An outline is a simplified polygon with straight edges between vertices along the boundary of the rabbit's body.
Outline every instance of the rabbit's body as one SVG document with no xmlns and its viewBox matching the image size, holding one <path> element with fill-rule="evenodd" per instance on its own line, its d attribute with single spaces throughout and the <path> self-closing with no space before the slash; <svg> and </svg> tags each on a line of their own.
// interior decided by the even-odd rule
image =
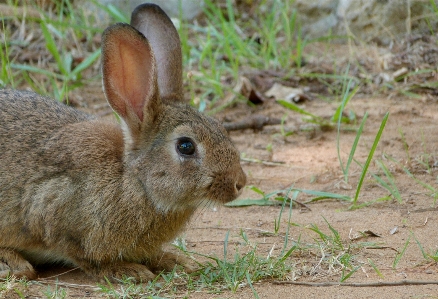
<svg viewBox="0 0 438 299">
<path fill-rule="evenodd" d="M 184 227 L 180 224 L 186 222 L 195 210 L 195 205 L 187 206 L 184 196 L 179 197 L 181 207 L 174 206 L 174 211 L 165 213 L 158 207 L 153 206 L 139 180 L 131 177 L 132 173 L 124 172 L 123 135 L 119 125 L 95 119 L 91 116 L 33 93 L 2 91 L 0 96 L 2 100 L 0 115 L 4 121 L 0 124 L 2 162 L 0 166 L 0 204 L 2 211 L 0 222 L 0 247 L 14 248 L 32 263 L 61 262 L 79 265 L 75 256 L 90 260 L 109 263 L 118 260 L 147 263 L 147 259 L 160 254 L 161 244 L 171 241 Z M 84 159 L 85 154 L 88 162 L 86 166 L 78 162 Z M 16 138 L 17 127 L 21 131 L 20 140 Z M 101 189 L 95 186 L 102 184 L 102 177 L 106 180 Z M 34 126 L 37 120 L 42 126 Z"/>
<path fill-rule="evenodd" d="M 154 278 L 152 271 L 171 270 L 176 263 L 184 263 L 184 258 L 162 251 L 162 245 L 177 237 L 198 206 L 210 202 L 228 202 L 237 196 L 245 183 L 245 176 L 239 164 L 239 154 L 227 137 L 227 133 L 217 121 L 203 115 L 182 103 L 181 86 L 173 87 L 172 79 L 159 77 L 170 72 L 155 71 L 154 53 L 145 39 L 129 25 L 120 24 L 109 28 L 104 36 L 103 63 L 104 86 L 108 101 L 122 119 L 122 128 L 116 123 L 103 121 L 80 111 L 29 92 L 0 90 L 0 277 L 10 274 L 32 278 L 35 274 L 31 265 L 49 262 L 60 262 L 78 266 L 90 275 L 113 277 L 131 276 L 142 281 Z M 138 14 L 144 13 L 155 22 L 169 26 L 165 15 L 154 6 L 143 6 Z M 132 25 L 138 29 L 143 25 Z"/>
</svg>

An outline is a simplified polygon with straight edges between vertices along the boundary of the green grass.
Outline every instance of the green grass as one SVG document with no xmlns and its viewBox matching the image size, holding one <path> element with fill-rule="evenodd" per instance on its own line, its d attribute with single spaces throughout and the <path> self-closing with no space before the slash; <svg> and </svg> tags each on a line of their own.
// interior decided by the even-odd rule
<svg viewBox="0 0 438 299">
<path fill-rule="evenodd" d="M 380 185 L 388 191 L 391 195 L 394 198 L 400 203 L 404 202 L 403 201 L 402 197 L 398 189 L 394 176 L 382 160 L 375 160 L 375 162 L 381 170 L 383 172 L 384 176 L 378 175 L 373 173 L 371 174 L 375 179 L 378 183 Z"/>
<path fill-rule="evenodd" d="M 297 249 L 297 245 L 292 247 L 282 255 L 278 257 L 261 257 L 257 250 L 257 244 L 247 243 L 247 252 L 241 253 L 239 247 L 233 248 L 234 254 L 228 253 L 228 234 L 224 243 L 224 256 L 220 258 L 211 256 L 205 256 L 209 261 L 203 265 L 203 269 L 199 273 L 199 278 L 196 279 L 197 286 L 212 291 L 218 292 L 222 289 L 227 289 L 234 292 L 248 283 L 252 283 L 269 278 L 283 279 L 292 269 L 292 264 L 286 259 Z"/>
<path fill-rule="evenodd" d="M 325 199 L 334 199 L 344 201 L 351 201 L 351 197 L 344 195 L 335 193 L 312 190 L 301 189 L 290 187 L 292 188 L 281 190 L 277 190 L 267 193 L 255 186 L 248 186 L 249 190 L 250 189 L 263 197 L 255 199 L 250 198 L 244 199 L 237 199 L 231 202 L 226 204 L 226 206 L 231 207 L 240 207 L 256 205 L 257 206 L 284 205 L 287 202 L 293 202 L 297 200 L 299 194 L 305 194 L 313 197 L 305 202 L 307 203 L 314 202 Z M 294 195 L 291 197 L 287 196 L 291 193 Z"/>
<path fill-rule="evenodd" d="M 224 103 L 220 101 L 228 94 L 234 94 L 233 85 L 225 82 L 230 81 L 236 83 L 243 72 L 256 69 L 267 70 L 288 70 L 287 76 L 296 75 L 309 78 L 313 76 L 318 79 L 327 82 L 343 80 L 346 76 L 342 75 L 314 74 L 303 73 L 299 70 L 303 65 L 303 48 L 314 41 L 304 39 L 297 18 L 297 13 L 293 6 L 291 1 L 263 0 L 255 7 L 252 17 L 244 21 L 240 19 L 243 12 L 236 8 L 231 0 L 227 0 L 224 7 L 219 7 L 214 1 L 206 0 L 205 5 L 206 25 L 202 26 L 182 23 L 179 30 L 182 41 L 182 47 L 186 70 L 190 70 L 192 75 L 190 86 L 201 90 L 195 102 L 201 110 L 207 109 L 215 113 L 237 101 L 247 101 L 241 95 L 237 95 L 232 103 Z"/>
<path fill-rule="evenodd" d="M 405 172 L 407 176 L 411 178 L 414 182 L 426 189 L 428 192 L 428 196 L 432 197 L 433 198 L 433 202 L 432 206 L 435 206 L 438 198 L 438 189 L 432 185 L 428 183 L 423 180 L 418 179 L 409 169 L 408 167 L 404 165 L 399 161 L 388 155 L 384 156 L 389 160 L 393 162 Z"/>
<path fill-rule="evenodd" d="M 371 242 L 355 242 L 342 238 L 338 230 L 333 227 L 325 218 L 323 218 L 330 232 L 326 233 L 315 224 L 309 224 L 308 229 L 316 234 L 314 241 L 316 243 L 307 246 L 318 249 L 320 258 L 318 262 L 317 267 L 339 274 L 339 281 L 340 283 L 344 282 L 353 276 L 353 275 L 363 264 L 358 257 L 359 253 L 366 248 L 380 248 L 379 244 Z M 378 271 L 377 266 L 374 270 Z"/>
<path fill-rule="evenodd" d="M 14 277 L 9 276 L 5 279 L 0 279 L 0 298 L 2 298 L 7 294 L 12 294 L 13 298 L 16 298 L 25 299 L 26 297 L 23 290 L 27 289 L 30 284 L 31 283 L 24 279 L 17 279 Z"/>
<path fill-rule="evenodd" d="M 366 175 L 370 164 L 373 158 L 374 154 L 375 151 L 379 142 L 389 116 L 389 112 L 387 112 L 383 118 L 379 129 L 377 133 L 365 163 L 363 166 L 358 162 L 357 163 L 361 166 L 362 170 L 358 184 L 356 190 L 355 195 L 353 199 L 352 204 L 350 208 L 353 209 L 360 207 L 358 204 L 359 195 Z"/>
<path fill-rule="evenodd" d="M 48 299 L 62 299 L 67 298 L 67 291 L 66 289 L 55 284 L 54 286 L 52 285 L 47 285 L 46 290 L 42 292 L 46 297 Z"/>
<path fill-rule="evenodd" d="M 405 254 L 408 247 L 410 243 L 410 236 L 406 241 L 401 249 L 401 250 L 398 251 L 393 261 L 392 267 L 395 269 L 396 269 L 401 260 Z"/>
<path fill-rule="evenodd" d="M 416 237 L 413 231 L 411 231 L 411 235 L 414 239 L 417 245 L 420 250 L 422 255 L 426 262 L 430 262 L 437 263 L 438 261 L 438 249 L 433 249 L 428 252 L 425 250 L 423 246 Z"/>
<path fill-rule="evenodd" d="M 373 269 L 375 272 L 379 277 L 379 278 L 384 279 L 384 275 L 381 272 L 379 268 L 375 265 L 374 261 L 369 258 L 367 260 L 369 264 Z"/>
<path fill-rule="evenodd" d="M 54 99 L 68 101 L 69 92 L 83 85 L 84 81 L 97 78 L 99 74 L 94 71 L 85 74 L 87 70 L 98 64 L 100 55 L 100 48 L 92 44 L 93 37 L 103 29 L 95 27 L 95 18 L 89 16 L 79 9 L 73 9 L 71 2 L 67 0 L 56 2 L 56 9 L 59 17 L 53 18 L 40 9 L 41 18 L 37 20 L 28 19 L 19 26 L 32 25 L 35 36 L 39 35 L 43 37 L 26 40 L 12 39 L 14 22 L 4 18 L 1 24 L 5 40 L 0 46 L 2 66 L 0 81 L 2 87 L 9 87 L 19 88 L 25 85 L 29 86 L 38 93 L 52 96 Z M 36 47 L 47 49 L 48 54 L 35 52 L 31 62 L 22 63 L 15 61 L 20 57 L 16 51 L 23 49 Z"/>
<path fill-rule="evenodd" d="M 353 143 L 347 162 L 345 166 L 342 160 L 340 152 L 341 152 L 340 141 L 341 124 L 344 122 L 348 122 L 348 119 L 343 121 L 343 114 L 344 110 L 348 103 L 353 97 L 359 89 L 359 85 L 351 91 L 352 80 L 349 80 L 347 84 L 344 83 L 343 99 L 332 118 L 332 121 L 337 123 L 337 132 L 336 145 L 339 163 L 342 171 L 344 175 L 344 181 L 348 184 L 350 164 L 353 160 L 355 152 L 365 124 L 368 114 L 366 112 L 358 129 L 357 130 L 356 137 Z"/>
</svg>

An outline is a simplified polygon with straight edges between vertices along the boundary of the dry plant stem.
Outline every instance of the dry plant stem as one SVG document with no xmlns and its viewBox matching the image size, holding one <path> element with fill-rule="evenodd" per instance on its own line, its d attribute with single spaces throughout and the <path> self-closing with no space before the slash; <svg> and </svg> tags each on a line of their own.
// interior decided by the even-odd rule
<svg viewBox="0 0 438 299">
<path fill-rule="evenodd" d="M 258 163 L 269 166 L 288 166 L 284 164 L 286 163 L 284 162 L 273 162 L 262 160 L 250 158 L 241 157 L 240 160 L 244 162 L 254 163 Z"/>
<path fill-rule="evenodd" d="M 74 267 L 76 268 L 73 268 L 63 272 L 56 275 L 51 276 L 37 279 L 40 281 L 50 281 L 51 278 L 58 278 L 62 275 L 69 273 L 76 270 L 81 269 L 78 267 Z"/>
<path fill-rule="evenodd" d="M 16 17 L 20 19 L 23 18 L 30 18 L 39 20 L 41 19 L 41 15 L 39 11 L 31 7 L 21 7 L 23 6 L 13 7 L 12 6 L 5 4 L 0 4 L 0 16 L 5 17 Z"/>
<path fill-rule="evenodd" d="M 411 213 L 421 213 L 425 212 L 436 211 L 434 212 L 438 211 L 438 208 L 436 207 L 432 207 L 434 208 L 423 208 L 415 210 L 412 210 L 408 212 Z"/>
<path fill-rule="evenodd" d="M 210 226 L 208 227 L 190 227 L 190 229 L 213 229 L 231 231 L 241 231 L 239 230 L 251 231 L 256 232 L 262 234 L 274 234 L 270 231 L 254 228 L 235 227 L 220 227 Z M 286 236 L 285 235 L 277 234 L 277 236 L 282 237 Z M 224 241 L 220 241 L 218 242 L 222 242 Z M 212 241 L 215 242 L 217 241 Z M 197 242 L 192 242 L 195 243 Z"/>
<path fill-rule="evenodd" d="M 273 281 L 274 284 L 280 285 L 285 284 L 300 285 L 312 287 L 320 287 L 337 286 L 360 287 L 384 287 L 391 286 L 414 285 L 429 285 L 434 284 L 438 285 L 438 281 L 423 281 L 405 280 L 400 281 L 390 282 L 383 282 L 361 283 L 350 283 L 328 282 L 321 282 L 317 283 L 307 282 L 285 281 Z"/>
<path fill-rule="evenodd" d="M 101 288 L 92 286 L 92 285 L 77 284 L 71 283 L 63 282 L 56 280 L 48 280 L 40 279 L 36 281 L 40 282 L 39 283 L 47 285 L 55 285 L 65 287 L 72 288 L 94 292 L 101 290 Z"/>
<path fill-rule="evenodd" d="M 271 118 L 267 116 L 259 115 L 254 115 L 242 121 L 238 122 L 223 123 L 223 125 L 227 131 L 231 131 L 248 129 L 252 129 L 257 131 L 262 130 L 264 126 L 269 125 L 276 125 L 281 124 L 281 120 L 276 118 Z"/>
<path fill-rule="evenodd" d="M 292 200 L 293 202 L 294 203 L 303 208 L 309 211 L 311 211 L 310 207 L 307 205 L 303 203 L 299 202 L 296 200 Z"/>
</svg>

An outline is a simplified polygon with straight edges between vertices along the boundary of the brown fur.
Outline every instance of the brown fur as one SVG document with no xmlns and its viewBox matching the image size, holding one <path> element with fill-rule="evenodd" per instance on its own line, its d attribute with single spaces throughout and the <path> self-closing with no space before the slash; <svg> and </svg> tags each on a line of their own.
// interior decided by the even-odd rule
<svg viewBox="0 0 438 299">
<path fill-rule="evenodd" d="M 147 30 L 138 25 L 117 24 L 107 29 L 103 36 L 103 66 L 104 88 L 109 103 L 123 120 L 122 129 L 118 124 L 104 121 L 33 93 L 13 90 L 0 90 L 0 277 L 11 275 L 34 278 L 36 274 L 31 264 L 59 262 L 78 266 L 87 273 L 99 277 L 120 278 L 125 275 L 142 281 L 153 279 L 157 271 L 170 270 L 177 264 L 186 264 L 186 258 L 162 250 L 162 245 L 177 237 L 198 206 L 210 202 L 224 203 L 236 198 L 247 181 L 239 162 L 239 153 L 232 144 L 222 126 L 214 119 L 204 116 L 185 104 L 180 104 L 182 86 L 164 86 L 168 84 L 181 84 L 180 80 L 173 81 L 159 76 L 181 74 L 181 63 L 177 60 L 163 66 L 156 66 L 154 52 L 160 52 L 160 57 L 172 60 L 173 53 L 181 50 L 163 48 L 166 39 L 179 40 L 176 31 L 167 16 L 155 5 L 142 5 L 133 13 L 148 19 Z M 183 137 L 193 141 L 197 150 L 193 155 L 185 156 L 176 149 L 176 142 Z M 150 45 L 147 37 L 154 28 L 160 28 L 161 37 L 154 36 Z M 162 96 L 158 81 L 167 93 Z"/>
</svg>

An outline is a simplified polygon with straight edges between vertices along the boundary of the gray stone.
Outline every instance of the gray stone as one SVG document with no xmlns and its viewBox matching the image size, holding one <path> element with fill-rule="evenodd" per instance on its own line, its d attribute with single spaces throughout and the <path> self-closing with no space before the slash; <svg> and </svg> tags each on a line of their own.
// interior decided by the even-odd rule
<svg viewBox="0 0 438 299">
<path fill-rule="evenodd" d="M 183 20 L 188 20 L 192 19 L 197 16 L 202 12 L 204 5 L 204 0 L 98 0 L 99 4 L 106 6 L 110 4 L 115 6 L 117 8 L 129 19 L 132 11 L 140 4 L 147 2 L 152 3 L 159 5 L 171 18 L 178 18 L 178 20 L 181 16 Z M 91 11 L 97 11 L 95 6 L 91 1 L 83 1 L 83 6 L 86 10 Z M 109 21 L 108 17 L 106 13 L 98 9 L 98 14 L 97 16 L 101 22 L 107 22 Z"/>
<path fill-rule="evenodd" d="M 304 36 L 311 38 L 317 38 L 328 34 L 337 35 L 350 35 L 361 41 L 367 42 L 372 40 L 386 44 L 399 37 L 415 31 L 428 30 L 427 23 L 422 17 L 429 14 L 430 25 L 437 29 L 437 18 L 430 9 L 430 2 L 423 0 L 308 0 L 296 0 L 295 5 L 301 20 Z"/>
</svg>

